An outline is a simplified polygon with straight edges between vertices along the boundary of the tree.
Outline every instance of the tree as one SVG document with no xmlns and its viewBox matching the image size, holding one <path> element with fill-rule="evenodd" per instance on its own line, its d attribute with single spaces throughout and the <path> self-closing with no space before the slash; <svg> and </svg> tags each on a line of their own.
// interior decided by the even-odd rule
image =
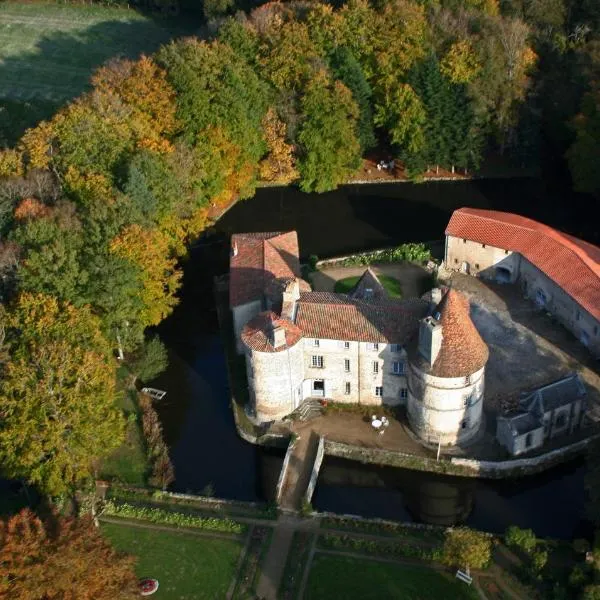
<svg viewBox="0 0 600 600">
<path fill-rule="evenodd" d="M 114 255 L 125 259 L 140 268 L 142 289 L 138 292 L 144 306 L 140 317 L 144 326 L 157 325 L 163 319 L 170 314 L 177 303 L 175 294 L 179 287 L 181 275 L 180 271 L 176 268 L 176 261 L 171 256 L 168 240 L 165 235 L 155 229 L 145 229 L 135 224 L 124 228 L 121 232 L 111 243 L 110 249 Z"/>
<path fill-rule="evenodd" d="M 157 336 L 153 336 L 149 340 L 145 341 L 143 345 L 129 363 L 131 371 L 140 379 L 144 382 L 148 382 L 165 370 L 168 364 L 168 358 L 167 351 L 164 345 Z"/>
<path fill-rule="evenodd" d="M 203 0 L 203 12 L 206 20 L 208 20 L 225 15 L 232 11 L 235 5 L 234 0 Z"/>
<path fill-rule="evenodd" d="M 339 47 L 332 53 L 331 62 L 334 77 L 340 80 L 350 91 L 359 108 L 359 118 L 357 124 L 357 136 L 363 153 L 376 145 L 376 140 L 374 130 L 373 112 L 371 103 L 372 91 L 359 63 L 348 48 Z"/>
<path fill-rule="evenodd" d="M 6 337 L 11 356 L 0 379 L 0 462 L 7 476 L 25 479 L 49 495 L 59 495 L 70 491 L 90 475 L 93 461 L 115 449 L 123 439 L 124 423 L 120 412 L 115 405 L 115 366 L 107 343 L 100 330 L 100 323 L 87 306 L 78 309 L 70 304 L 45 295 L 24 293 L 19 296 L 6 318 Z"/>
<path fill-rule="evenodd" d="M 600 173 L 597 167 L 597 158 L 600 152 L 600 90 L 585 95 L 582 101 L 581 111 L 573 120 L 576 137 L 566 154 L 575 188 L 579 191 L 600 194 Z"/>
<path fill-rule="evenodd" d="M 20 513 L 0 522 L 0 597 L 24 600 L 44 600 L 48 599 L 65 600 L 129 600 L 138 597 L 137 579 L 133 570 L 134 558 L 116 552 L 102 536 L 99 529 L 94 527 L 90 518 L 76 519 L 53 515 L 44 522 L 28 509 L 24 509 Z"/>
<path fill-rule="evenodd" d="M 448 530 L 445 536 L 442 561 L 448 566 L 460 568 L 473 568 L 477 569 L 484 568 L 489 562 L 491 558 L 491 540 L 486 534 L 466 528 L 461 527 Z"/>
<path fill-rule="evenodd" d="M 532 529 L 522 529 L 516 526 L 511 526 L 506 530 L 505 538 L 506 544 L 513 547 L 519 548 L 528 554 L 531 554 L 535 549 L 537 545 L 537 539 Z"/>
<path fill-rule="evenodd" d="M 160 63 L 165 67 L 169 81 L 177 93 L 177 115 L 183 126 L 183 139 L 190 145 L 195 145 L 204 130 L 211 127 L 216 127 L 224 131 L 230 141 L 238 147 L 238 168 L 244 168 L 248 164 L 255 166 L 265 150 L 261 127 L 261 122 L 267 108 L 268 89 L 250 66 L 226 44 L 216 41 L 210 43 L 192 38 L 186 38 L 163 46 L 157 55 Z"/>
<path fill-rule="evenodd" d="M 302 148 L 302 152 L 299 167 L 301 178 L 300 188 L 304 191 L 312 191 L 323 192 L 333 189 L 348 178 L 360 165 L 360 147 L 356 135 L 356 124 L 358 116 L 358 108 L 349 90 L 340 81 L 332 83 L 325 71 L 320 71 L 313 78 L 308 85 L 302 101 L 302 122 L 298 138 Z"/>
<path fill-rule="evenodd" d="M 478 58 L 468 40 L 460 40 L 452 44 L 440 63 L 440 71 L 444 75 L 453 83 L 467 83 L 473 80 L 481 68 Z"/>
<path fill-rule="evenodd" d="M 293 147 L 286 142 L 286 125 L 278 117 L 274 109 L 270 108 L 267 112 L 263 120 L 263 127 L 268 150 L 268 155 L 260 162 L 260 175 L 263 180 L 283 184 L 289 183 L 298 177 L 298 173 L 294 165 Z"/>
</svg>

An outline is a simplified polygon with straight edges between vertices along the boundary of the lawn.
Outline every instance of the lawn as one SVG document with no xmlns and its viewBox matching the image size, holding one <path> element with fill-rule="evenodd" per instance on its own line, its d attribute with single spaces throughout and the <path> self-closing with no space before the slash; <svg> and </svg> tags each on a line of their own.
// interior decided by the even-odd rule
<svg viewBox="0 0 600 600">
<path fill-rule="evenodd" d="M 434 599 L 455 600 L 474 600 L 478 597 L 475 591 L 446 574 L 422 567 L 405 566 L 398 564 L 376 562 L 367 558 L 359 559 L 317 554 L 311 567 L 305 596 L 306 600 L 328 600 L 335 598 L 370 600 L 392 599 L 411 600 L 430 600 Z"/>
<path fill-rule="evenodd" d="M 0 143 L 13 143 L 26 127 L 32 126 L 41 118 L 46 118 L 59 106 L 83 92 L 94 69 L 113 57 L 137 57 L 142 53 L 151 54 L 170 39 L 194 33 L 201 25 L 193 19 L 149 18 L 129 9 L 67 4 L 1 2 L 0 7 L 0 80 L 3 84 L 0 89 Z"/>
<path fill-rule="evenodd" d="M 136 571 L 140 577 L 150 577 L 158 579 L 160 586 L 158 592 L 151 598 L 158 600 L 213 600 L 225 597 L 230 584 L 236 573 L 237 564 L 241 548 L 240 542 L 193 535 L 175 531 L 171 532 L 144 529 L 120 524 L 102 523 L 102 530 L 117 549 L 138 556 Z"/>
<path fill-rule="evenodd" d="M 384 275 L 376 275 L 390 297 L 399 298 L 402 296 L 402 291 L 400 282 L 394 278 Z M 361 277 L 362 276 L 354 276 L 338 280 L 335 284 L 334 291 L 337 293 L 347 293 L 354 287 Z"/>
</svg>

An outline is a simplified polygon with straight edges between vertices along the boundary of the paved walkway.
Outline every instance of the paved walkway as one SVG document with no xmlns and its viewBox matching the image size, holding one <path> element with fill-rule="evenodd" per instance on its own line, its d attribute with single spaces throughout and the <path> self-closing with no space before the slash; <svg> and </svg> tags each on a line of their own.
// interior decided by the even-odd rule
<svg viewBox="0 0 600 600">
<path fill-rule="evenodd" d="M 269 550 L 262 565 L 261 574 L 257 589 L 257 596 L 259 600 L 276 600 L 278 591 L 284 571 L 294 532 L 299 529 L 312 529 L 317 530 L 320 522 L 316 519 L 304 520 L 294 516 L 282 514 L 278 519 Z"/>
</svg>

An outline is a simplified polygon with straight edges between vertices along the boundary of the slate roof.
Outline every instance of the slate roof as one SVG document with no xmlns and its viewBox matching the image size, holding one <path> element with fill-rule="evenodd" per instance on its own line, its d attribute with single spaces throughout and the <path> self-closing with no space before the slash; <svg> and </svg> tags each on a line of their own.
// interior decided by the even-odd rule
<svg viewBox="0 0 600 600">
<path fill-rule="evenodd" d="M 380 343 L 405 343 L 417 331 L 419 319 L 427 313 L 427 303 L 421 300 L 364 300 L 353 298 L 347 295 L 327 292 L 300 293 L 300 298 L 297 304 L 296 323 L 306 337 L 313 338 Z"/>
<path fill-rule="evenodd" d="M 280 352 L 287 349 L 297 343 L 302 337 L 302 333 L 296 325 L 288 320 L 280 317 L 271 311 L 267 311 L 259 314 L 248 322 L 242 330 L 241 337 L 242 341 L 250 348 L 255 351 L 262 352 Z M 285 329 L 286 344 L 275 348 L 272 343 L 272 331 L 277 327 L 281 327 Z"/>
<path fill-rule="evenodd" d="M 435 361 L 432 366 L 419 352 L 417 340 L 409 347 L 409 353 L 416 366 L 422 371 L 433 376 L 449 378 L 466 376 L 474 373 L 486 365 L 489 355 L 489 350 L 472 321 L 469 312 L 469 303 L 466 297 L 455 290 L 449 289 L 433 312 L 434 317 L 442 324 L 442 340 L 441 347 Z"/>
<path fill-rule="evenodd" d="M 384 299 L 388 298 L 387 292 L 372 269 L 369 266 L 348 294 L 351 298 L 360 299 Z"/>
<path fill-rule="evenodd" d="M 518 436 L 526 434 L 535 430 L 543 428 L 543 423 L 539 418 L 529 412 L 519 411 L 513 411 L 515 412 L 508 413 L 504 416 L 498 418 L 507 421 L 513 436 Z"/>
<path fill-rule="evenodd" d="M 232 251 L 230 259 L 230 306 L 235 307 L 256 300 L 261 299 L 266 288 L 272 279 L 283 277 L 292 278 L 300 275 L 299 251 L 297 233 L 291 232 L 244 233 L 232 235 L 231 242 Z"/>
<path fill-rule="evenodd" d="M 584 398 L 586 394 L 585 386 L 577 374 L 572 374 L 563 378 L 539 388 L 531 392 L 522 398 L 519 403 L 522 408 L 531 411 L 539 407 L 539 410 L 541 414 L 569 404 L 580 398 Z"/>
<path fill-rule="evenodd" d="M 511 213 L 470 208 L 460 208 L 453 213 L 445 232 L 449 235 L 520 253 L 558 285 L 596 319 L 600 320 L 600 248 L 584 241 L 527 218 Z"/>
</svg>

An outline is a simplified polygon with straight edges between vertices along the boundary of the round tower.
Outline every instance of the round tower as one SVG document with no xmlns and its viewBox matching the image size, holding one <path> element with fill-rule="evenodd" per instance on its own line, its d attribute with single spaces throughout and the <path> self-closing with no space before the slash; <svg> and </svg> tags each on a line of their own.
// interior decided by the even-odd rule
<svg viewBox="0 0 600 600">
<path fill-rule="evenodd" d="M 242 330 L 241 337 L 245 352 L 250 399 L 250 408 L 257 421 L 266 422 L 280 419 L 289 414 L 299 405 L 302 399 L 303 359 L 300 329 L 292 322 L 269 311 L 261 313 L 249 321 Z"/>
<path fill-rule="evenodd" d="M 408 418 L 412 429 L 424 442 L 435 444 L 451 445 L 467 443 L 477 435 L 481 424 L 484 393 L 484 373 L 489 354 L 487 345 L 483 341 L 469 315 L 469 301 L 461 294 L 450 288 L 430 316 L 420 320 L 418 341 L 409 348 L 408 393 Z"/>
</svg>

